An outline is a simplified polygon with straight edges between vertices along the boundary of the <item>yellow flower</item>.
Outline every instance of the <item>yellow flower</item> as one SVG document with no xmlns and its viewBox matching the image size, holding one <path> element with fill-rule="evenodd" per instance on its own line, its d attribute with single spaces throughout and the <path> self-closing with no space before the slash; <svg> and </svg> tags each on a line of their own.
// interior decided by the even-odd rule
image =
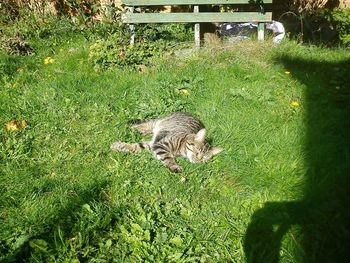
<svg viewBox="0 0 350 263">
<path fill-rule="evenodd" d="M 290 73 L 290 71 L 286 70 L 284 73 L 287 75 L 291 74 Z"/>
<path fill-rule="evenodd" d="M 48 57 L 44 59 L 44 63 L 45 65 L 50 64 L 52 64 L 54 61 L 55 60 L 50 57 Z"/>
<path fill-rule="evenodd" d="M 292 107 L 299 107 L 300 105 L 301 104 L 297 101 L 292 101 L 291 104 Z"/>
<path fill-rule="evenodd" d="M 190 92 L 186 89 L 181 89 L 180 92 L 181 93 L 186 96 L 190 95 Z"/>
</svg>

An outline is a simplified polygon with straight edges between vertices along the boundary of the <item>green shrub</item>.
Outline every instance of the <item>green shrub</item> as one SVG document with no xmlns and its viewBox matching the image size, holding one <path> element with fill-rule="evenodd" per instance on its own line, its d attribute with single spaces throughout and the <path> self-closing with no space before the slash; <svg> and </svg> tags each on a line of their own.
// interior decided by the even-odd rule
<svg viewBox="0 0 350 263">
<path fill-rule="evenodd" d="M 34 50 L 29 43 L 22 38 L 20 37 L 1 37 L 0 40 L 0 49 L 4 50 L 7 54 L 14 55 L 20 55 L 24 56 L 33 54 Z"/>
<path fill-rule="evenodd" d="M 0 2 L 0 25 L 4 24 L 5 25 L 15 20 L 18 16 L 19 15 L 17 6 L 13 3 L 7 0 Z"/>
<path fill-rule="evenodd" d="M 34 53 L 38 46 L 54 47 L 67 41 L 67 38 L 74 37 L 77 33 L 82 34 L 83 30 L 76 26 L 72 21 L 65 17 L 59 17 L 52 15 L 48 16 L 43 20 L 34 15 L 23 13 L 16 23 L 8 24 L 1 29 L 0 40 L 0 49 L 4 50 L 8 54 L 26 55 Z"/>
<path fill-rule="evenodd" d="M 160 56 L 165 52 L 173 50 L 173 46 L 189 40 L 192 36 L 191 28 L 187 25 L 176 24 L 172 25 L 146 25 L 137 27 L 135 34 L 136 43 L 133 45 L 129 45 L 130 37 L 129 31 L 123 24 L 119 24 L 119 29 L 114 29 L 114 33 L 103 39 L 100 37 L 89 47 L 89 60 L 94 66 L 95 70 L 111 68 L 112 67 L 123 67 L 127 66 L 134 67 L 138 65 L 148 65 L 150 62 L 150 58 Z M 100 32 L 105 32 L 102 28 Z"/>
<path fill-rule="evenodd" d="M 342 9 L 338 8 L 331 11 L 326 11 L 325 14 L 326 19 L 333 24 L 335 28 L 339 35 L 339 39 L 341 43 L 348 45 L 350 44 L 350 9 Z"/>
<path fill-rule="evenodd" d="M 176 23 L 172 24 L 147 24 L 136 27 L 136 39 L 140 41 L 147 40 L 151 41 L 162 40 L 181 42 L 192 41 L 193 39 L 193 26 L 190 24 L 181 24 Z"/>
<path fill-rule="evenodd" d="M 90 46 L 89 53 L 89 60 L 93 63 L 95 70 L 111 68 L 112 67 L 122 67 L 129 66 L 134 67 L 141 64 L 148 65 L 150 61 L 148 60 L 152 57 L 161 55 L 165 51 L 170 49 L 170 45 L 163 41 L 151 42 L 147 42 L 137 43 L 134 45 L 127 45 L 118 40 L 112 35 L 109 39 L 105 40 L 98 40 Z"/>
</svg>

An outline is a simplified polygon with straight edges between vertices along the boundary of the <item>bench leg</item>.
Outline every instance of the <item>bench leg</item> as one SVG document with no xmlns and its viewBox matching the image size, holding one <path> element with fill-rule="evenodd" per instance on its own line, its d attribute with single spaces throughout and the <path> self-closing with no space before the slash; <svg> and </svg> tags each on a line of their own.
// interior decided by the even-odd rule
<svg viewBox="0 0 350 263">
<path fill-rule="evenodd" d="M 265 23 L 258 23 L 258 39 L 259 41 L 263 41 L 264 39 L 264 33 L 265 27 Z"/>
<path fill-rule="evenodd" d="M 134 24 L 129 24 L 130 34 L 131 34 L 130 39 L 130 45 L 134 45 L 135 41 L 135 28 Z M 134 7 L 129 7 L 128 9 L 130 13 L 133 13 L 134 11 Z"/>
<path fill-rule="evenodd" d="M 201 44 L 200 41 L 200 23 L 196 23 L 195 26 L 195 45 L 198 49 L 199 48 Z M 197 5 L 198 6 L 194 6 L 194 13 L 198 13 L 199 11 L 199 6 Z"/>
<path fill-rule="evenodd" d="M 130 38 L 130 45 L 134 45 L 135 41 L 135 28 L 134 24 L 130 24 L 129 26 L 131 35 Z"/>
</svg>

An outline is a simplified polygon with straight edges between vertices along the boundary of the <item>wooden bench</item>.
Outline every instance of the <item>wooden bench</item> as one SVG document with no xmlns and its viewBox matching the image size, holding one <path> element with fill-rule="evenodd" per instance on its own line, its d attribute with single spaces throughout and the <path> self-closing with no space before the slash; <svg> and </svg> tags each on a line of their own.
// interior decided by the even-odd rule
<svg viewBox="0 0 350 263">
<path fill-rule="evenodd" d="M 247 22 L 258 23 L 258 39 L 263 41 L 264 37 L 265 22 L 272 22 L 272 12 L 264 12 L 264 4 L 272 4 L 272 0 L 122 0 L 122 4 L 128 7 L 128 12 L 122 16 L 122 22 L 130 24 L 131 36 L 130 44 L 134 44 L 134 24 L 147 23 L 195 23 L 195 43 L 198 48 L 200 45 L 200 23 L 209 22 L 214 23 L 237 22 Z M 172 6 L 175 5 L 194 5 L 194 12 L 181 13 L 134 13 L 135 7 L 154 6 Z M 229 5 L 249 6 L 256 5 L 256 12 L 199 12 L 199 5 Z"/>
</svg>

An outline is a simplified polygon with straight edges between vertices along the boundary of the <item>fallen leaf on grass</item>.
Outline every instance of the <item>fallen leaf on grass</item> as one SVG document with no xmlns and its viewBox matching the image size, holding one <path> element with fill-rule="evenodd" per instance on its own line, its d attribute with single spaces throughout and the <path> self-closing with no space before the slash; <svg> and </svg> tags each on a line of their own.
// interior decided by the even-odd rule
<svg viewBox="0 0 350 263">
<path fill-rule="evenodd" d="M 120 54 L 119 52 L 118 56 L 120 59 L 124 59 L 125 57 L 125 52 L 124 51 L 120 51 Z"/>
<path fill-rule="evenodd" d="M 6 131 L 10 132 L 17 131 L 21 129 L 24 129 L 27 125 L 25 120 L 20 121 L 16 120 L 12 120 L 6 124 L 5 127 Z"/>
<path fill-rule="evenodd" d="M 141 73 L 146 73 L 148 70 L 146 65 L 140 64 L 142 65 L 139 65 L 137 66 L 137 70 Z"/>
</svg>

